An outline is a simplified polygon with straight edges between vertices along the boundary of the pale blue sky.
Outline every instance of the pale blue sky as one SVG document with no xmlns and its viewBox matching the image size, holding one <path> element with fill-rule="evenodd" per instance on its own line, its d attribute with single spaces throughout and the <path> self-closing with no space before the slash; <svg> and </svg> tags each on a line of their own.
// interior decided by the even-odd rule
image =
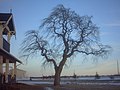
<svg viewBox="0 0 120 90">
<path fill-rule="evenodd" d="M 3 13 L 8 13 L 12 7 L 12 14 L 13 12 L 15 26 L 17 33 L 16 37 L 17 37 L 16 41 L 13 36 L 11 42 L 11 53 L 17 57 L 19 57 L 20 45 L 22 42 L 23 41 L 25 32 L 32 29 L 38 29 L 41 23 L 42 19 L 46 18 L 51 12 L 51 11 L 55 6 L 59 4 L 63 4 L 65 7 L 70 8 L 80 15 L 81 16 L 86 15 L 93 16 L 92 20 L 96 23 L 99 28 L 100 26 L 100 31 L 101 41 L 105 44 L 107 44 L 113 47 L 113 51 L 111 55 L 106 59 L 99 59 L 97 63 L 93 62 L 93 60 L 92 59 L 88 57 L 88 60 L 84 61 L 83 62 L 83 57 L 82 57 L 79 55 L 77 55 L 76 59 L 75 57 L 71 64 L 63 70 L 62 75 L 73 75 L 74 71 L 75 71 L 77 75 L 81 75 L 92 74 L 94 75 L 96 71 L 100 74 L 115 74 L 117 73 L 116 66 L 116 60 L 119 60 L 119 64 L 120 62 L 120 0 L 0 0 L 0 12 Z M 38 76 L 43 74 L 46 75 L 50 75 L 54 73 L 53 70 L 48 67 L 47 67 L 45 71 L 44 68 L 40 66 L 41 60 L 41 57 L 33 58 L 27 62 L 29 63 L 18 67 L 25 70 L 26 70 L 30 77 L 31 76 L 33 75 Z"/>
</svg>

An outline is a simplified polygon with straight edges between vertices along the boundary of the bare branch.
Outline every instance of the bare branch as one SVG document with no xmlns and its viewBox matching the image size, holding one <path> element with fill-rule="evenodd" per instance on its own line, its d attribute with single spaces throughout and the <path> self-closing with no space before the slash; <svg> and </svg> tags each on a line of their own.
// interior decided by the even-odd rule
<svg viewBox="0 0 120 90">
<path fill-rule="evenodd" d="M 88 55 L 103 56 L 109 54 L 111 47 L 107 45 L 104 45 L 100 43 L 99 32 L 99 27 L 98 27 L 91 21 L 92 17 L 90 16 L 80 16 L 74 11 L 70 10 L 70 8 L 66 8 L 62 5 L 57 5 L 59 6 L 55 7 L 49 16 L 43 20 L 43 22 L 40 27 L 40 34 L 39 32 L 34 30 L 30 31 L 27 32 L 25 36 L 26 36 L 25 40 L 23 42 L 22 50 L 26 57 L 39 52 L 45 59 L 46 61 L 51 63 L 54 65 L 55 73 L 55 77 L 59 79 L 59 80 L 61 72 L 67 60 L 70 60 L 71 57 L 78 54 L 78 53 L 82 53 Z"/>
</svg>

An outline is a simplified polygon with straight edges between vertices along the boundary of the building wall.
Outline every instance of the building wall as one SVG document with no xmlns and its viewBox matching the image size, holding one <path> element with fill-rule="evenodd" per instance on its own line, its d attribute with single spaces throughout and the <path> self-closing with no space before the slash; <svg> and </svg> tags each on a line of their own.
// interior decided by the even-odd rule
<svg viewBox="0 0 120 90">
<path fill-rule="evenodd" d="M 16 78 L 25 78 L 26 76 L 26 71 L 21 70 L 17 69 L 16 76 Z"/>
<path fill-rule="evenodd" d="M 26 77 L 26 71 L 18 69 L 16 71 L 16 78 L 21 79 Z M 12 71 L 14 70 L 10 70 L 10 73 L 14 72 Z"/>
</svg>

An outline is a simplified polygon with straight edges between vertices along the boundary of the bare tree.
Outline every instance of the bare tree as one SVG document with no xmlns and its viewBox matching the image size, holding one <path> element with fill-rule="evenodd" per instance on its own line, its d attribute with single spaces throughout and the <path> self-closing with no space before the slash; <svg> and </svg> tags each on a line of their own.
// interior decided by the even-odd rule
<svg viewBox="0 0 120 90">
<path fill-rule="evenodd" d="M 60 76 L 64 66 L 66 62 L 67 61 L 73 56 L 79 53 L 82 53 L 87 55 L 91 55 L 100 56 L 106 55 L 110 52 L 108 51 L 112 48 L 110 46 L 101 44 L 99 38 L 99 29 L 91 20 L 92 17 L 86 16 L 80 16 L 73 11 L 72 12 L 69 8 L 65 8 L 63 5 L 59 5 L 57 6 L 56 6 L 48 17 L 43 20 L 43 22 L 40 27 L 40 30 L 38 31 L 33 30 L 29 31 L 26 33 L 26 37 L 23 42 L 22 50 L 24 55 L 25 56 L 29 57 L 30 55 L 35 54 L 40 52 L 42 54 L 40 55 L 44 57 L 45 62 L 52 63 L 54 67 L 55 72 L 55 76 L 54 83 L 55 86 L 60 85 Z"/>
</svg>

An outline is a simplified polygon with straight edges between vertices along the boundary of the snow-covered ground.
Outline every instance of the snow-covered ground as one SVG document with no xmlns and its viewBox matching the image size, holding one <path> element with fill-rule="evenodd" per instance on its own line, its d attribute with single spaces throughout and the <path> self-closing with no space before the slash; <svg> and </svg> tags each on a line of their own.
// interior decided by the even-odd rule
<svg viewBox="0 0 120 90">
<path fill-rule="evenodd" d="M 94 77 L 88 76 L 84 76 L 82 77 L 76 78 L 76 80 L 120 80 L 120 76 L 113 76 L 115 77 L 111 79 L 109 76 L 101 76 L 99 77 L 101 78 L 97 79 Z M 43 79 L 39 78 L 35 78 L 31 80 L 38 80 L 36 81 L 41 80 L 55 80 L 53 78 L 49 79 Z M 30 80 L 30 78 L 28 77 L 24 78 L 17 78 L 17 80 Z M 70 78 L 72 77 L 68 78 L 61 78 L 61 80 L 75 80 L 75 78 Z"/>
<path fill-rule="evenodd" d="M 95 77 L 82 77 L 78 78 L 74 79 L 76 78 L 61 78 L 61 84 L 86 84 L 90 85 L 88 84 L 92 85 L 90 84 L 99 85 L 120 85 L 120 77 L 114 77 L 114 79 L 112 79 L 109 77 L 100 77 L 99 79 L 95 79 Z M 18 83 L 23 83 L 31 85 L 40 84 L 53 84 L 53 79 L 35 79 L 31 81 L 30 80 L 29 78 L 23 78 L 25 79 L 20 80 L 22 79 L 18 79 Z"/>
<path fill-rule="evenodd" d="M 116 76 L 112 78 L 111 78 L 108 76 L 101 76 L 99 77 L 101 78 L 97 79 L 94 77 L 88 77 L 90 76 L 87 77 L 83 76 L 85 77 L 81 77 L 75 79 L 78 80 L 78 81 L 81 80 L 120 80 L 120 76 Z M 61 78 L 61 80 L 76 80 L 74 79 L 76 78 Z"/>
<path fill-rule="evenodd" d="M 106 83 L 102 82 L 101 83 L 97 82 L 93 83 L 95 82 L 81 82 L 83 83 L 75 82 L 68 81 L 66 82 L 61 82 L 61 84 L 77 84 L 86 85 L 84 84 L 89 85 L 93 85 L 91 84 L 98 85 L 120 85 L 120 82 L 114 83 L 116 82 L 107 82 L 109 83 L 104 82 Z M 47 82 L 42 81 L 44 82 L 38 81 L 18 81 L 18 83 L 22 83 L 30 85 L 43 84 L 53 84 L 53 82 L 49 82 L 45 81 Z"/>
<path fill-rule="evenodd" d="M 22 83 L 30 85 L 41 84 L 53 84 L 53 82 L 49 82 L 45 81 L 41 82 L 42 81 L 26 81 L 22 80 L 24 81 L 17 81 L 18 83 Z"/>
</svg>

